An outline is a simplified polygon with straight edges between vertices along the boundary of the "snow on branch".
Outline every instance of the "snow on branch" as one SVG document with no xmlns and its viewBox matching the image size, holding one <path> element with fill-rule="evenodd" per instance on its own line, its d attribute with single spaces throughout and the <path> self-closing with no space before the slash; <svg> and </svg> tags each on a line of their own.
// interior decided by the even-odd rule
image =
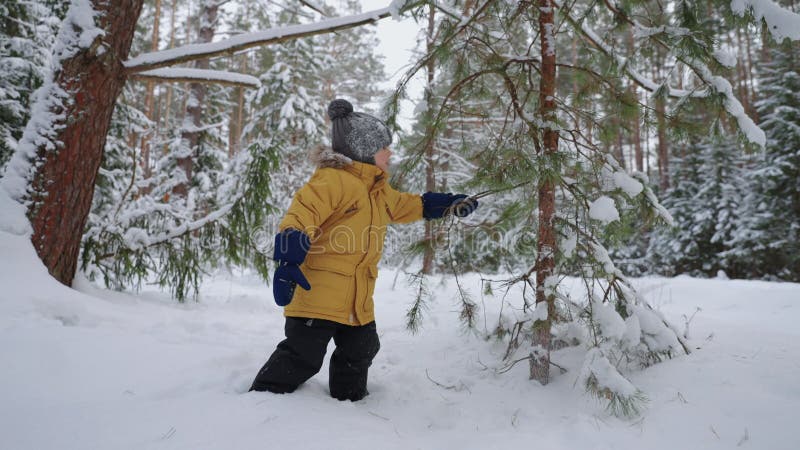
<svg viewBox="0 0 800 450">
<path fill-rule="evenodd" d="M 787 38 L 795 41 L 800 39 L 800 15 L 784 8 L 770 0 L 731 0 L 731 6 L 732 12 L 740 16 L 745 16 L 748 11 L 752 10 L 753 15 L 757 21 L 764 20 L 773 38 L 779 42 Z"/>
<path fill-rule="evenodd" d="M 740 129 L 747 139 L 752 143 L 764 147 L 766 143 L 765 133 L 760 129 L 746 113 L 741 103 L 736 97 L 729 82 L 722 77 L 713 74 L 706 64 L 696 59 L 677 58 L 690 68 L 706 87 L 689 91 L 673 89 L 665 85 L 666 94 L 671 97 L 683 98 L 687 97 L 704 98 L 716 94 L 724 96 L 723 104 L 727 112 L 736 119 Z M 562 9 L 564 15 L 569 23 L 580 33 L 589 40 L 606 55 L 616 60 L 618 65 L 628 74 L 634 82 L 648 91 L 655 92 L 660 89 L 661 85 L 645 77 L 631 67 L 627 58 L 617 54 L 610 45 L 605 42 L 583 21 L 579 21 L 571 15 L 569 10 Z M 635 21 L 629 20 L 630 25 L 638 29 L 645 29 L 642 25 Z M 561 7 L 563 3 L 559 0 L 555 0 L 556 5 Z"/>
<path fill-rule="evenodd" d="M 176 48 L 143 54 L 128 60 L 124 64 L 128 73 L 133 74 L 201 59 L 205 59 L 226 54 L 230 55 L 250 48 L 283 42 L 290 40 L 352 28 L 376 21 L 391 16 L 391 8 L 383 8 L 360 14 L 323 20 L 315 23 L 288 26 L 260 32 L 242 34 L 216 42 L 200 44 L 191 44 Z"/>
<path fill-rule="evenodd" d="M 564 15 L 569 23 L 581 34 L 585 37 L 598 49 L 608 56 L 614 59 L 622 70 L 638 85 L 647 91 L 654 92 L 658 91 L 663 85 L 643 75 L 636 70 L 629 64 L 628 59 L 616 53 L 611 45 L 607 43 L 591 28 L 584 21 L 580 21 L 572 16 L 569 11 L 562 9 Z M 691 91 L 675 89 L 665 85 L 667 95 L 674 98 L 684 98 L 688 96 L 695 97 L 707 97 L 709 93 L 702 91 Z M 554 2 L 560 9 L 563 5 L 563 1 L 557 0 Z"/>
<path fill-rule="evenodd" d="M 249 75 L 237 73 L 204 69 L 182 68 L 162 68 L 134 74 L 134 77 L 165 82 L 207 82 L 217 84 L 243 87 L 254 88 L 259 88 L 261 84 L 257 78 Z"/>
</svg>

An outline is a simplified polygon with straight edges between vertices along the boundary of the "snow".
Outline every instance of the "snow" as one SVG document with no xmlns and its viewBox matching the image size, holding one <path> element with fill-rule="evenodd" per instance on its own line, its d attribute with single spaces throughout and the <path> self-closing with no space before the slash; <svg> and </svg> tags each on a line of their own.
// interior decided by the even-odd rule
<svg viewBox="0 0 800 450">
<path fill-rule="evenodd" d="M 612 392 L 628 397 L 635 395 L 637 390 L 634 386 L 617 371 L 608 359 L 599 348 L 593 348 L 588 353 L 584 365 L 581 370 L 579 377 L 581 384 L 585 384 L 587 379 L 592 375 L 595 379 L 597 385 L 600 390 L 607 389 Z"/>
<path fill-rule="evenodd" d="M 589 211 L 589 217 L 607 224 L 620 218 L 619 213 L 612 198 L 605 196 L 601 196 L 590 204 Z"/>
<path fill-rule="evenodd" d="M 767 26 L 773 38 L 779 42 L 787 38 L 792 40 L 796 40 L 800 39 L 800 15 L 784 8 L 770 0 L 731 0 L 731 8 L 734 13 L 740 16 L 744 16 L 748 11 L 752 11 L 755 18 L 760 21 L 762 19 L 766 22 Z"/>
<path fill-rule="evenodd" d="M 311 449 L 472 449 L 529 447 L 532 442 L 545 449 L 731 449 L 748 436 L 743 448 L 795 450 L 794 415 L 800 399 L 797 377 L 800 367 L 800 284 L 749 281 L 647 278 L 634 280 L 637 290 L 666 317 L 677 324 L 700 307 L 691 324 L 693 353 L 618 377 L 602 351 L 572 347 L 553 351 L 553 361 L 569 370 L 564 375 L 554 371 L 549 386 L 529 381 L 527 364 L 522 363 L 498 374 L 505 345 L 464 331 L 457 318 L 454 280 L 430 279 L 433 295 L 423 328 L 414 336 L 404 329 L 405 313 L 416 292 L 401 281 L 393 288 L 394 271 L 382 268 L 376 288 L 377 320 L 382 347 L 370 371 L 370 395 L 360 403 L 338 402 L 327 395 L 327 366 L 294 394 L 246 393 L 252 378 L 282 336 L 283 316 L 271 299 L 271 289 L 249 273 L 219 273 L 203 286 L 200 303 L 177 304 L 153 289 L 135 295 L 100 289 L 79 278 L 73 291 L 49 277 L 26 237 L 0 231 L 0 351 L 3 361 L 0 390 L 0 448 L 17 449 L 249 449 L 301 447 Z M 641 389 L 650 399 L 641 419 L 625 420 L 610 417 L 601 404 L 584 392 L 580 378 L 590 368 L 601 385 Z M 499 321 L 504 291 L 482 296 L 481 334 Z M 482 292 L 480 276 L 466 275 L 459 281 L 475 292 Z M 573 293 L 581 290 L 580 280 L 565 278 L 559 288 Z"/>
<path fill-rule="evenodd" d="M 204 69 L 186 68 L 162 68 L 142 72 L 138 75 L 143 76 L 148 76 L 162 78 L 175 78 L 184 80 L 188 79 L 193 80 L 203 80 L 220 81 L 235 84 L 247 85 L 257 89 L 261 84 L 258 78 L 249 75 L 231 72 Z"/>
<path fill-rule="evenodd" d="M 30 223 L 25 215 L 25 206 L 9 197 L 9 193 L 5 189 L 0 189 L 0 211 L 4 211 L 0 216 L 0 233 L 4 232 L 9 234 L 23 236 L 30 236 L 32 229 Z"/>
<path fill-rule="evenodd" d="M 729 114 L 736 118 L 738 124 L 741 131 L 749 141 L 763 148 L 766 144 L 766 134 L 746 113 L 742 105 L 733 93 L 733 88 L 729 81 L 722 77 L 712 75 L 710 71 L 707 67 L 701 67 L 700 71 L 705 79 L 720 93 L 724 95 L 725 99 L 724 105 Z"/>
<path fill-rule="evenodd" d="M 560 246 L 563 255 L 567 258 L 571 257 L 575 250 L 577 246 L 577 234 L 571 232 L 566 238 L 561 241 Z"/>
<path fill-rule="evenodd" d="M 728 68 L 735 68 L 737 64 L 737 58 L 731 51 L 720 49 L 715 49 L 713 55 L 716 61 L 722 65 Z"/>
<path fill-rule="evenodd" d="M 393 0 L 388 7 L 394 21 L 399 21 L 403 19 L 401 11 L 410 0 Z"/>
<path fill-rule="evenodd" d="M 627 328 L 625 321 L 614 309 L 610 304 L 605 304 L 598 300 L 594 300 L 592 304 L 593 319 L 603 337 L 615 340 L 620 340 L 626 332 Z"/>
<path fill-rule="evenodd" d="M 624 191 L 629 197 L 633 198 L 642 192 L 644 188 L 642 183 L 623 171 L 615 171 L 612 176 L 615 186 Z"/>
</svg>

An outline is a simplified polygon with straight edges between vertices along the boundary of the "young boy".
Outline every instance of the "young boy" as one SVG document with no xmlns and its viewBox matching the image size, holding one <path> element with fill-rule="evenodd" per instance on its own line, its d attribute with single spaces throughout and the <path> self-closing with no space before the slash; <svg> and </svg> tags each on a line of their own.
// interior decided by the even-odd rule
<svg viewBox="0 0 800 450">
<path fill-rule="evenodd" d="M 392 136 L 385 124 L 373 116 L 355 111 L 349 102 L 337 98 L 328 106 L 328 114 L 332 122 L 332 150 L 321 150 L 315 157 L 318 168 L 307 183 L 297 192 L 275 238 L 274 259 L 280 263 L 274 274 L 273 291 L 276 303 L 284 308 L 286 338 L 280 343 L 256 376 L 250 390 L 290 393 L 320 370 L 330 338 L 334 340 L 336 348 L 331 357 L 329 377 L 330 394 L 336 399 L 358 401 L 367 395 L 367 371 L 380 347 L 374 319 L 373 295 L 387 224 L 439 218 L 451 212 L 463 217 L 475 210 L 478 201 L 465 200 L 467 196 L 429 192 L 421 196 L 394 190 L 387 182 L 387 170 Z M 296 284 L 303 288 L 295 292 Z"/>
</svg>

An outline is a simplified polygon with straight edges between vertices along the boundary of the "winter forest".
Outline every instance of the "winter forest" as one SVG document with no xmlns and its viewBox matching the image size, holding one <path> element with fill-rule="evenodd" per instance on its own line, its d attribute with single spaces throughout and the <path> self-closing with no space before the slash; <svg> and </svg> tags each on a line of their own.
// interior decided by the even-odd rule
<svg viewBox="0 0 800 450">
<path fill-rule="evenodd" d="M 798 448 L 790 419 L 798 405 L 800 284 L 800 3 L 786 0 L 384 0 L 386 4 L 346 0 L 4 0 L 0 6 L 0 354 L 11 365 L 0 371 L 4 406 L 0 406 L 0 448 L 279 448 L 305 435 L 307 448 L 461 448 L 494 448 L 535 443 L 542 448 Z M 388 226 L 378 275 L 372 274 L 380 351 L 371 367 L 367 399 L 343 404 L 327 396 L 326 369 L 288 396 L 246 391 L 259 366 L 283 337 L 284 313 L 272 300 L 274 235 L 298 191 L 317 170 L 312 153 L 332 147 L 328 104 L 338 97 L 383 120 L 393 136 L 389 184 L 400 192 L 463 192 L 480 205 L 472 215 Z M 376 25 L 391 21 L 415 24 L 415 44 L 400 71 L 390 74 L 378 43 L 393 40 Z"/>
</svg>

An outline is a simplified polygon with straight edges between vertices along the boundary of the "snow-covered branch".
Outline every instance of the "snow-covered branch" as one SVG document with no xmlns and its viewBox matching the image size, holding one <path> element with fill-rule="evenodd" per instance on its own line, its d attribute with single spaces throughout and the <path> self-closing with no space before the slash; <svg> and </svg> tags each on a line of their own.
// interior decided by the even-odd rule
<svg viewBox="0 0 800 450">
<path fill-rule="evenodd" d="M 128 60 L 124 64 L 128 73 L 133 74 L 201 59 L 205 59 L 226 54 L 230 55 L 250 48 L 283 42 L 299 38 L 332 32 L 356 27 L 376 21 L 391 16 L 391 8 L 383 8 L 360 14 L 323 20 L 315 23 L 288 26 L 255 33 L 246 33 L 216 42 L 200 44 L 192 44 L 176 48 L 143 54 Z"/>
<path fill-rule="evenodd" d="M 204 82 L 225 85 L 253 88 L 260 88 L 260 82 L 257 78 L 249 75 L 237 73 L 204 69 L 182 68 L 162 68 L 134 74 L 133 77 L 164 82 Z"/>
<path fill-rule="evenodd" d="M 607 43 L 590 27 L 586 23 L 575 18 L 571 15 L 569 11 L 562 8 L 563 4 L 562 0 L 556 0 L 556 5 L 561 8 L 565 17 L 575 30 L 587 39 L 599 50 L 616 61 L 618 65 L 631 79 L 637 85 L 650 92 L 655 92 L 661 88 L 661 84 L 643 75 L 632 67 L 628 59 L 614 51 L 613 47 Z M 684 98 L 688 96 L 697 97 L 707 97 L 708 93 L 704 91 L 691 91 L 675 89 L 665 85 L 667 95 L 674 98 Z"/>
<path fill-rule="evenodd" d="M 770 0 L 731 0 L 731 8 L 734 13 L 740 16 L 744 16 L 750 10 L 757 21 L 763 19 L 766 23 L 769 30 L 774 39 L 779 42 L 787 38 L 795 41 L 800 39 L 800 15 L 784 8 Z"/>
<path fill-rule="evenodd" d="M 713 74 L 706 64 L 695 59 L 679 58 L 681 62 L 687 65 L 701 81 L 705 87 L 689 91 L 672 89 L 666 85 L 667 96 L 681 98 L 690 97 L 703 98 L 715 94 L 721 94 L 724 98 L 724 106 L 727 112 L 736 119 L 740 129 L 749 141 L 762 147 L 767 143 L 765 133 L 752 120 L 746 113 L 741 103 L 736 97 L 729 82 L 722 77 Z M 662 86 L 644 76 L 630 66 L 628 59 L 613 51 L 613 47 L 608 44 L 583 21 L 579 21 L 572 16 L 569 10 L 562 9 L 563 13 L 569 23 L 600 50 L 608 56 L 615 59 L 617 63 L 636 84 L 649 91 L 655 92 Z M 637 29 L 643 29 L 647 28 L 630 19 L 630 24 Z M 560 7 L 564 4 L 561 0 L 556 0 L 556 4 Z"/>
</svg>

